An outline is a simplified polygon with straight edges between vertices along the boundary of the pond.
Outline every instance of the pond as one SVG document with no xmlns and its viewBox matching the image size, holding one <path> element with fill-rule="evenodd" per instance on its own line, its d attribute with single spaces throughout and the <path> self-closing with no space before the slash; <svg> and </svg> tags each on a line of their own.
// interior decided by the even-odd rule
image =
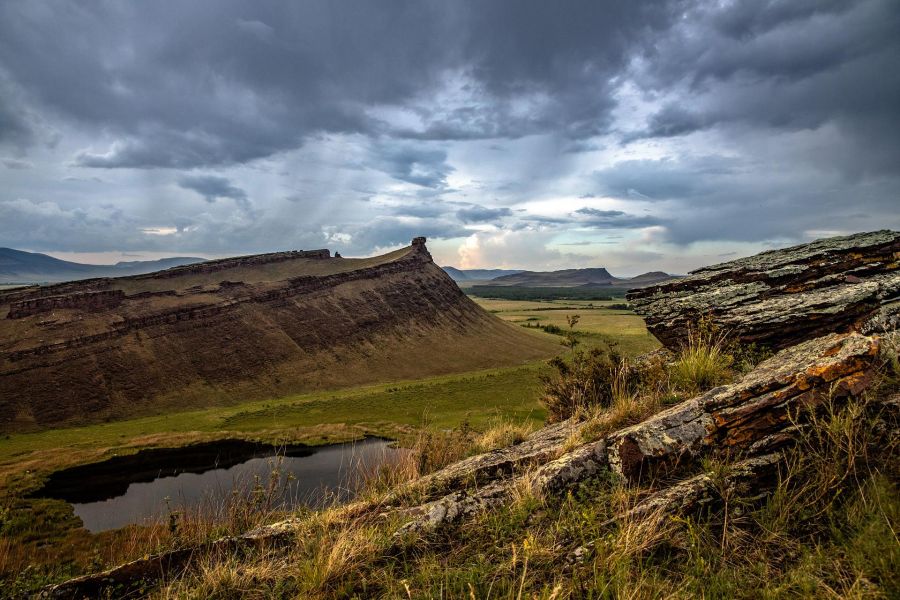
<svg viewBox="0 0 900 600">
<path fill-rule="evenodd" d="M 147 449 L 132 455 L 115 457 L 104 462 L 80 466 L 53 473 L 43 488 L 32 496 L 61 499 L 72 504 L 75 512 L 89 531 L 96 532 L 120 528 L 130 524 L 145 524 L 164 519 L 174 512 L 200 513 L 209 516 L 227 509 L 229 502 L 261 493 L 270 499 L 271 506 L 285 509 L 303 506 L 317 508 L 331 502 L 350 500 L 365 473 L 371 473 L 381 465 L 398 460 L 404 451 L 390 446 L 391 441 L 379 438 L 367 438 L 360 441 L 316 447 L 302 445 L 277 447 L 240 440 L 225 440 L 169 449 Z"/>
</svg>

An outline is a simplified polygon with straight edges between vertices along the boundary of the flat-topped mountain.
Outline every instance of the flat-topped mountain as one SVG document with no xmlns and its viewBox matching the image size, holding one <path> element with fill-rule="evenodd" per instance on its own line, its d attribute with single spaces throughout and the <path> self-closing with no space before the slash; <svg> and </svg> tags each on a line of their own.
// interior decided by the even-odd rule
<svg viewBox="0 0 900 600">
<path fill-rule="evenodd" d="M 283 252 L 203 262 L 139 276 L 95 279 L 0 292 L 0 344 L 0 430 L 21 430 L 64 424 L 92 422 L 163 410 L 270 397 L 303 391 L 500 366 L 551 355 L 558 345 L 505 323 L 476 306 L 432 260 L 421 237 L 409 247 L 381 256 L 363 259 L 333 258 L 328 250 Z"/>
<path fill-rule="evenodd" d="M 101 277 L 117 277 L 144 274 L 183 265 L 202 262 L 207 259 L 195 257 L 177 257 L 146 261 L 125 261 L 110 265 L 85 264 L 62 260 L 44 254 L 28 252 L 9 248 L 0 248 L 0 283 L 37 283 L 69 281 Z"/>
<path fill-rule="evenodd" d="M 528 287 L 585 287 L 616 286 L 625 289 L 660 283 L 672 279 L 672 276 L 662 272 L 651 272 L 632 278 L 619 278 L 612 275 L 604 268 L 584 268 L 543 272 L 533 271 L 525 271 L 492 279 L 488 284 L 493 285 Z"/>
<path fill-rule="evenodd" d="M 507 269 L 459 269 L 449 266 L 445 266 L 441 268 L 449 274 L 452 279 L 457 282 L 482 281 L 492 280 L 498 277 L 520 273 L 523 270 Z"/>
</svg>

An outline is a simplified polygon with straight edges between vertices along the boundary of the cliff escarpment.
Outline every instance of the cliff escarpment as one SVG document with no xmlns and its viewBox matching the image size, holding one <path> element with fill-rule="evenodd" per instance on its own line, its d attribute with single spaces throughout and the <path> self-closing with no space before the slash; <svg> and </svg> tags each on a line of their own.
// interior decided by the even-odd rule
<svg viewBox="0 0 900 600">
<path fill-rule="evenodd" d="M 471 302 L 434 262 L 420 238 L 411 247 L 370 259 L 332 258 L 327 250 L 278 253 L 221 260 L 175 268 L 152 275 L 89 280 L 14 291 L 0 296 L 0 353 L 0 430 L 15 430 L 100 421 L 180 407 L 225 403 L 319 389 L 513 364 L 551 354 L 556 346 L 499 321 Z"/>
</svg>

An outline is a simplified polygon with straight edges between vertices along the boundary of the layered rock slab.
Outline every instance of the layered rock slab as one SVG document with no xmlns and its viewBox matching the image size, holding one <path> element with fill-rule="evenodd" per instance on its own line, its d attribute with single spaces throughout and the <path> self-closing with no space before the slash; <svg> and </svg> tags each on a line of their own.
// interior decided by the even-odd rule
<svg viewBox="0 0 900 600">
<path fill-rule="evenodd" d="M 693 271 L 688 277 L 660 285 L 630 291 L 627 297 L 634 310 L 644 318 L 651 333 L 667 347 L 674 349 L 683 344 L 700 319 L 707 318 L 721 330 L 740 341 L 780 349 L 828 333 L 854 331 L 873 333 L 896 329 L 900 307 L 900 232 L 886 230 L 819 240 L 811 243 L 769 252 Z"/>
<path fill-rule="evenodd" d="M 770 465 L 772 453 L 792 441 L 805 410 L 814 410 L 825 401 L 861 394 L 871 382 L 879 350 L 878 338 L 852 333 L 825 336 L 782 351 L 763 363 L 737 383 L 720 387 L 676 405 L 634 426 L 622 429 L 596 441 L 584 443 L 537 467 L 533 472 L 491 481 L 482 475 L 479 486 L 454 492 L 407 511 L 412 518 L 397 534 L 420 533 L 463 520 L 508 501 L 518 486 L 525 486 L 536 494 L 559 494 L 604 471 L 610 471 L 626 479 L 636 481 L 655 475 L 661 466 L 670 467 L 707 455 L 750 458 L 767 455 L 771 458 L 745 463 L 752 466 Z M 683 488 L 696 491 L 699 499 L 702 480 L 698 479 Z M 457 481 L 464 481 L 456 464 L 452 467 Z M 543 432 L 534 434 L 540 440 Z"/>
</svg>

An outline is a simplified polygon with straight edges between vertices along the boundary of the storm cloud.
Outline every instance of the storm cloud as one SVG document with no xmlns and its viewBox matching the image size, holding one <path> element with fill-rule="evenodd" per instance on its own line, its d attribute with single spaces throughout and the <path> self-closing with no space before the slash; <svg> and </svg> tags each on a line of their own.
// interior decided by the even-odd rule
<svg viewBox="0 0 900 600">
<path fill-rule="evenodd" d="M 328 245 L 344 253 L 368 254 L 408 242 L 415 235 L 428 235 L 437 260 L 474 266 L 540 267 L 565 261 L 642 272 L 659 266 L 639 263 L 664 256 L 670 269 L 686 270 L 720 255 L 751 252 L 824 234 L 900 226 L 900 35 L 900 6 L 893 0 L 646 1 L 576 1 L 561 7 L 537 0 L 252 2 L 46 3 L 11 0 L 0 5 L 0 237 L 0 244 L 56 253 L 155 253 L 220 255 Z"/>
</svg>

